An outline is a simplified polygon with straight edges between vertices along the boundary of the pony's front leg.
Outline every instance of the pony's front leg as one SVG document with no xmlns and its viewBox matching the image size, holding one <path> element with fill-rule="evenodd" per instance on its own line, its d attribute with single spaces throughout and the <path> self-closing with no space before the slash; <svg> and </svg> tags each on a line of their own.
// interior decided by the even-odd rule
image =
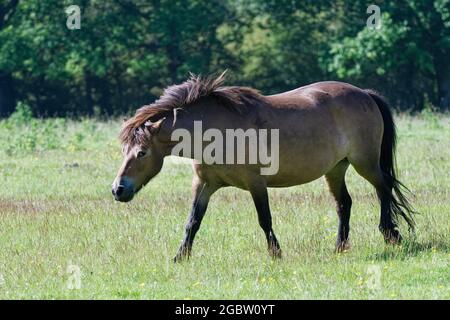
<svg viewBox="0 0 450 320">
<path fill-rule="evenodd" d="M 250 191 L 257 211 L 259 223 L 265 234 L 267 240 L 269 253 L 272 257 L 277 258 L 281 258 L 281 249 L 272 227 L 272 219 L 269 204 L 268 192 L 265 183 L 261 182 L 251 186 Z"/>
<path fill-rule="evenodd" d="M 191 211 L 185 228 L 185 235 L 182 243 L 179 249 L 177 254 L 174 259 L 174 262 L 178 262 L 184 259 L 189 257 L 191 252 L 192 247 L 195 236 L 200 227 L 200 225 L 206 211 L 210 197 L 218 188 L 195 177 L 193 181 L 192 189 L 193 191 L 193 199 Z"/>
</svg>

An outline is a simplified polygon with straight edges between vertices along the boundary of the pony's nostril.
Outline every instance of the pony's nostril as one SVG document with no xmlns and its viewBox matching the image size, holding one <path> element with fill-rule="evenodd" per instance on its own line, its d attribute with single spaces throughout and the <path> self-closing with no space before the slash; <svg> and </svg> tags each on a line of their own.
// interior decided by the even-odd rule
<svg viewBox="0 0 450 320">
<path fill-rule="evenodd" d="M 115 193 L 115 195 L 120 197 L 124 190 L 124 186 L 120 185 L 119 185 L 116 190 Z"/>
</svg>

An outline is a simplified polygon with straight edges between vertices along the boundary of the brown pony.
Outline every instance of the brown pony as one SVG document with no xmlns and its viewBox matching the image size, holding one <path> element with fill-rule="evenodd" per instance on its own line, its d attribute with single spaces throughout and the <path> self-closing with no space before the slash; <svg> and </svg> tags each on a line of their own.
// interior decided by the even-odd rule
<svg viewBox="0 0 450 320">
<path fill-rule="evenodd" d="M 373 91 L 361 89 L 346 83 L 336 82 L 319 82 L 287 92 L 265 97 L 252 88 L 222 86 L 224 74 L 216 78 L 203 79 L 193 76 L 186 82 L 166 88 L 161 98 L 151 105 L 144 106 L 137 110 L 135 116 L 124 123 L 120 136 L 123 147 L 124 161 L 113 184 L 112 192 L 116 200 L 124 202 L 128 201 L 161 170 L 164 157 L 170 154 L 178 142 L 172 138 L 172 132 L 181 128 L 193 134 L 195 121 L 201 121 L 204 129 L 215 129 L 223 133 L 228 129 L 279 129 L 279 170 L 273 175 L 261 175 L 262 163 L 253 164 L 205 163 L 194 160 L 193 201 L 183 241 L 174 261 L 189 256 L 195 235 L 199 228 L 211 195 L 221 187 L 233 186 L 250 191 L 257 211 L 260 225 L 266 236 L 270 254 L 277 257 L 282 254 L 272 226 L 267 187 L 287 187 L 307 183 L 325 175 L 330 190 L 336 202 L 339 221 L 336 250 L 340 251 L 346 249 L 349 243 L 349 224 L 352 201 L 345 184 L 345 174 L 349 164 L 363 177 L 375 187 L 381 206 L 379 229 L 388 243 L 397 243 L 402 239 L 397 226 L 399 215 L 405 220 L 410 228 L 414 228 L 413 211 L 402 190 L 404 186 L 396 177 L 394 158 L 396 135 L 393 117 L 384 99 Z M 190 154 L 181 154 L 185 157 L 198 159 Z M 208 143 L 202 142 L 201 149 L 205 148 Z M 244 151 L 249 153 L 249 143 Z M 223 153 L 230 152 L 225 147 Z"/>
</svg>

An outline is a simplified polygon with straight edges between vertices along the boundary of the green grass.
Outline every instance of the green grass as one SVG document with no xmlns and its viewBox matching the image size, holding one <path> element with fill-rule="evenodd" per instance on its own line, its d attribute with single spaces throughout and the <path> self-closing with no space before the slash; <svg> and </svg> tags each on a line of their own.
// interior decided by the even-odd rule
<svg viewBox="0 0 450 320">
<path fill-rule="evenodd" d="M 275 230 L 283 249 L 284 259 L 274 261 L 267 255 L 265 238 L 257 223 L 256 213 L 248 193 L 234 188 L 223 189 L 214 195 L 194 246 L 193 255 L 189 261 L 178 264 L 171 262 L 181 240 L 190 203 L 191 169 L 189 165 L 177 165 L 167 161 L 162 171 L 131 203 L 124 204 L 113 201 L 110 187 L 121 161 L 120 147 L 116 138 L 120 125 L 119 121 L 99 122 L 87 119 L 79 122 L 60 120 L 33 120 L 23 114 L 13 121 L 0 121 L 0 179 L 2 187 L 0 194 L 0 299 L 36 298 L 55 299 L 75 298 L 162 299 L 328 299 L 450 299 L 450 116 L 428 114 L 417 117 L 403 116 L 397 118 L 399 127 L 398 158 L 400 177 L 416 195 L 412 202 L 422 214 L 417 217 L 417 231 L 414 237 L 408 235 L 403 224 L 402 229 L 406 239 L 401 247 L 385 246 L 378 229 L 379 209 L 372 187 L 351 169 L 348 174 L 348 186 L 353 199 L 351 226 L 351 250 L 342 254 L 333 253 L 337 224 L 333 202 L 322 179 L 306 185 L 285 189 L 271 189 L 270 196 Z M 75 265 L 81 272 L 81 289 L 69 289 L 68 284 L 73 277 L 69 265 Z"/>
</svg>

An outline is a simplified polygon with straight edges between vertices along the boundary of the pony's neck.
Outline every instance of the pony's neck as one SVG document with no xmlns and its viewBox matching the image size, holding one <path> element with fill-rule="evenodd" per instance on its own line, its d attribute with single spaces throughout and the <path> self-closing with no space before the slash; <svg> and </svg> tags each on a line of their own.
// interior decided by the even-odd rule
<svg viewBox="0 0 450 320">
<path fill-rule="evenodd" d="M 206 128 L 216 121 L 217 121 L 217 118 L 227 117 L 226 113 L 231 112 L 224 108 L 212 104 L 217 104 L 216 100 L 207 98 L 181 109 L 175 109 L 171 114 L 167 115 L 159 135 L 158 140 L 163 146 L 164 150 L 163 151 L 164 156 L 171 155 L 174 147 L 185 139 L 188 134 L 190 140 L 191 150 L 194 150 L 194 143 L 202 143 L 202 141 L 194 141 L 194 133 L 198 134 L 198 127 L 200 122 Z M 188 158 L 194 158 L 192 151 L 191 154 L 185 154 L 179 155 Z"/>
</svg>

